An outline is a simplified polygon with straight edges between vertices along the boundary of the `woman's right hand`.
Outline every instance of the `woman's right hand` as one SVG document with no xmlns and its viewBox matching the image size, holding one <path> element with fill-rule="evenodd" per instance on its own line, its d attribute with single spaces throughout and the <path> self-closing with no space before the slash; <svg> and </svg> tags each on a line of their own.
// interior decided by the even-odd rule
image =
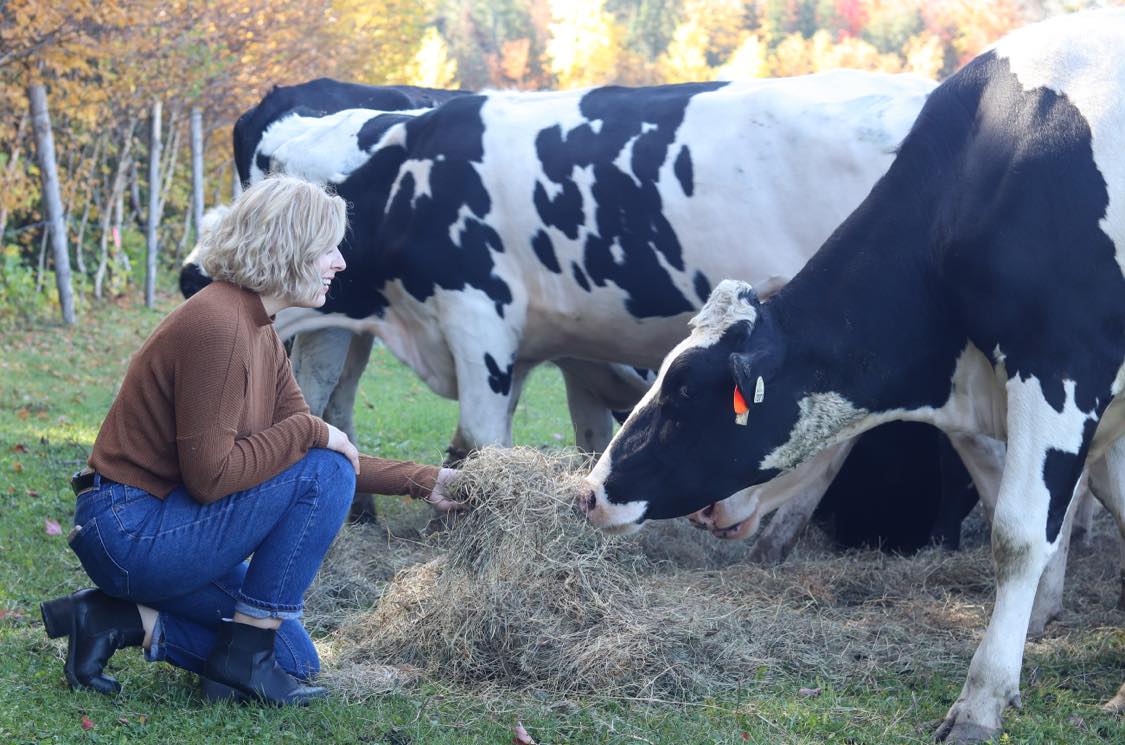
<svg viewBox="0 0 1125 745">
<path fill-rule="evenodd" d="M 343 431 L 331 424 L 326 422 L 329 432 L 329 439 L 327 445 L 328 449 L 338 452 L 348 458 L 357 474 L 360 470 L 358 450 Z"/>
</svg>

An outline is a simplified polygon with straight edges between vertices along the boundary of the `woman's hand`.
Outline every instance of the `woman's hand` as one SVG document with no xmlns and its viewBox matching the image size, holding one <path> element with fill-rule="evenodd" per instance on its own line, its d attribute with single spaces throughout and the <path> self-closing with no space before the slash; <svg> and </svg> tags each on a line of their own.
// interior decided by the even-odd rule
<svg viewBox="0 0 1125 745">
<path fill-rule="evenodd" d="M 351 442 L 348 437 L 344 432 L 333 425 L 326 422 L 329 430 L 329 437 L 327 448 L 342 454 L 350 461 L 357 475 L 360 470 L 358 449 Z"/>
<path fill-rule="evenodd" d="M 467 508 L 463 503 L 450 498 L 449 488 L 451 483 L 460 473 L 458 469 L 441 468 L 437 477 L 432 491 L 425 499 L 437 512 L 445 513 L 462 511 Z"/>
</svg>

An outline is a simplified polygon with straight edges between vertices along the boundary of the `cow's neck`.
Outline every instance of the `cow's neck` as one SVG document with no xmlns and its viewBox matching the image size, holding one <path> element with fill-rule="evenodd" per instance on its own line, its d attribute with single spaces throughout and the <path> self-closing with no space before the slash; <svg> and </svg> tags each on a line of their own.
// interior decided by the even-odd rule
<svg viewBox="0 0 1125 745">
<path fill-rule="evenodd" d="M 934 284 L 940 281 L 930 244 L 938 201 L 926 193 L 935 185 L 907 181 L 916 170 L 909 168 L 892 169 L 862 205 L 840 227 L 801 273 L 764 307 L 774 319 L 785 341 L 787 373 L 804 378 L 789 382 L 805 394 L 805 407 L 824 409 L 846 430 L 865 429 L 889 418 L 918 418 L 909 413 L 940 406 L 948 399 L 953 368 L 966 343 L 939 300 Z"/>
</svg>

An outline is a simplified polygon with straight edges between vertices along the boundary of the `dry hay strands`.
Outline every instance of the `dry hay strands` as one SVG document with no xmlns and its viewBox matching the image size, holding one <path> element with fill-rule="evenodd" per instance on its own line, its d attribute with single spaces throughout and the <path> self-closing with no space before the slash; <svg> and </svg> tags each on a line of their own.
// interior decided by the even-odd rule
<svg viewBox="0 0 1125 745">
<path fill-rule="evenodd" d="M 729 602 L 702 602 L 668 577 L 651 577 L 651 565 L 636 542 L 607 536 L 593 529 L 573 511 L 575 487 L 585 469 L 583 460 L 572 453 L 547 453 L 525 448 L 503 449 L 485 449 L 466 462 L 456 489 L 473 509 L 437 540 L 438 558 L 398 573 L 374 610 L 342 626 L 334 641 L 342 664 L 410 664 L 432 677 L 470 684 L 485 682 L 518 688 L 531 687 L 552 691 L 685 696 L 738 684 L 738 677 L 763 663 L 750 649 Z"/>
</svg>

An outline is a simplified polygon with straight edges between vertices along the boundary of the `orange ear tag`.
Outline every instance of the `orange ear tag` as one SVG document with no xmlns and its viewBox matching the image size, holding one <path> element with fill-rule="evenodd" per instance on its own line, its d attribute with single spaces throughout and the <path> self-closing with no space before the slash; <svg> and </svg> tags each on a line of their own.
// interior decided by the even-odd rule
<svg viewBox="0 0 1125 745">
<path fill-rule="evenodd" d="M 748 416 L 749 408 L 737 385 L 735 385 L 733 393 L 733 408 L 735 415 L 735 424 L 745 427 L 748 423 Z"/>
</svg>

